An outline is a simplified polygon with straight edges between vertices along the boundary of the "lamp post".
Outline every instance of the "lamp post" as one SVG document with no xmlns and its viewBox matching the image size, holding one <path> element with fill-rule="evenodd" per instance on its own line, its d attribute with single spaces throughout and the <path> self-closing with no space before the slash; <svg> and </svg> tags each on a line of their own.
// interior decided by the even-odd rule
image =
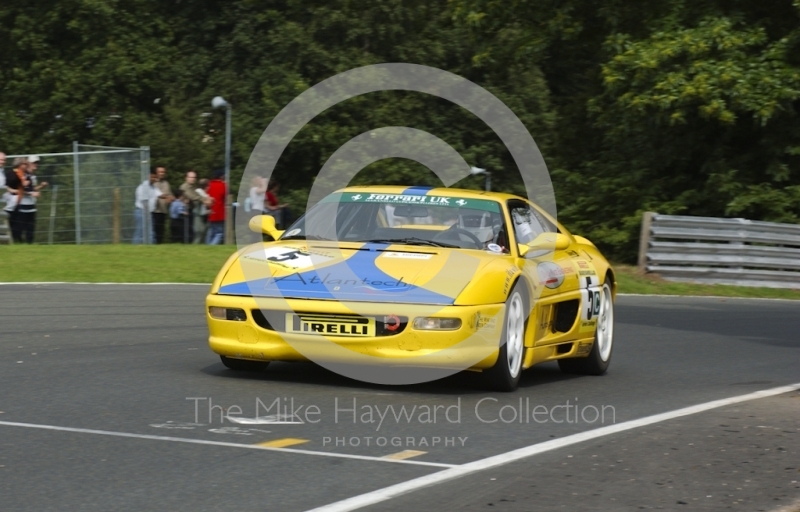
<svg viewBox="0 0 800 512">
<path fill-rule="evenodd" d="M 230 164 L 231 142 L 231 124 L 232 108 L 230 103 L 220 96 L 213 97 L 211 104 L 213 108 L 226 108 L 226 127 L 225 150 L 225 179 L 226 193 L 225 216 L 225 225 L 224 244 L 230 244 L 233 242 L 232 221 L 231 190 L 230 185 Z"/>
<path fill-rule="evenodd" d="M 485 174 L 485 190 L 490 192 L 491 188 L 491 172 L 485 169 L 475 167 L 471 167 L 470 171 L 472 175 L 476 175 Z"/>
</svg>

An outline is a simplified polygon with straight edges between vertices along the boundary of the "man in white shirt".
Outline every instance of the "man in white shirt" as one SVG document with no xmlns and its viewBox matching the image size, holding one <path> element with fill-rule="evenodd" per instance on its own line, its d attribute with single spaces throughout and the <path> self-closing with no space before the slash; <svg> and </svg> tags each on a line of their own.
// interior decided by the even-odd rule
<svg viewBox="0 0 800 512">
<path fill-rule="evenodd" d="M 0 190 L 4 189 L 6 184 L 5 172 L 4 168 L 6 161 L 6 155 L 4 152 L 0 152 Z"/>
<path fill-rule="evenodd" d="M 135 206 L 135 227 L 132 244 L 142 244 L 144 240 L 145 220 L 147 219 L 149 227 L 149 239 L 151 244 L 155 244 L 155 233 L 152 224 L 152 214 L 156 208 L 157 201 L 162 194 L 161 190 L 155 185 L 159 180 L 158 175 L 154 169 L 150 171 L 149 179 L 145 181 L 137 187 L 136 191 Z"/>
</svg>

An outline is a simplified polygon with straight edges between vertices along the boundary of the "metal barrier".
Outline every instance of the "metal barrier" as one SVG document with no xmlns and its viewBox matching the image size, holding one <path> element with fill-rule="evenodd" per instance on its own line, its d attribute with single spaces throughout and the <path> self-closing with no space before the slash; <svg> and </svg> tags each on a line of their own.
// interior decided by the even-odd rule
<svg viewBox="0 0 800 512">
<path fill-rule="evenodd" d="M 800 225 L 776 223 L 738 219 L 662 215 L 648 211 L 643 218 L 639 254 L 639 267 L 642 271 L 659 273 L 666 280 L 701 283 L 780 288 L 800 288 Z"/>
</svg>

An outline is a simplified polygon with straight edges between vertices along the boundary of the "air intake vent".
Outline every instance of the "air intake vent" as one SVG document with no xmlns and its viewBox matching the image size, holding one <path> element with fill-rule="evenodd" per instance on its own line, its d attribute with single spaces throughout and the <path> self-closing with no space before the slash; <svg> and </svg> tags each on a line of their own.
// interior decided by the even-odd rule
<svg viewBox="0 0 800 512">
<path fill-rule="evenodd" d="M 554 332 L 567 332 L 571 330 L 576 320 L 579 307 L 579 299 L 573 299 L 555 304 L 555 309 L 553 327 Z"/>
</svg>

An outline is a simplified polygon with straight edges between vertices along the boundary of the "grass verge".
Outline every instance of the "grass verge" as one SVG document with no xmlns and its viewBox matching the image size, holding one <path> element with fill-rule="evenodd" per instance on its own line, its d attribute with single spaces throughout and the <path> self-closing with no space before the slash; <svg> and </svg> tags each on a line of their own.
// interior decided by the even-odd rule
<svg viewBox="0 0 800 512">
<path fill-rule="evenodd" d="M 800 290 L 720 285 L 708 285 L 667 281 L 655 274 L 641 274 L 636 267 L 617 264 L 613 266 L 618 280 L 618 289 L 620 293 L 677 295 L 692 296 L 711 296 L 794 299 L 800 301 Z"/>
<path fill-rule="evenodd" d="M 235 249 L 231 246 L 215 246 L 170 244 L 155 246 L 109 245 L 57 246 L 24 246 L 20 245 L 0 247 L 1 266 L 0 282 L 39 282 L 56 281 L 79 282 L 129 282 L 150 283 L 155 282 L 210 283 L 226 259 Z M 620 293 L 770 298 L 800 299 L 800 290 L 793 290 L 668 282 L 653 274 L 640 274 L 635 267 L 627 265 L 614 265 L 618 281 Z"/>
<path fill-rule="evenodd" d="M 57 281 L 80 282 L 128 282 L 149 283 L 156 282 L 211 283 L 228 256 L 236 250 L 233 246 L 216 246 L 170 244 L 154 246 L 109 245 L 54 246 L 40 245 L 27 246 L 19 245 L 0 247 L 1 266 L 0 282 L 36 282 Z"/>
</svg>

